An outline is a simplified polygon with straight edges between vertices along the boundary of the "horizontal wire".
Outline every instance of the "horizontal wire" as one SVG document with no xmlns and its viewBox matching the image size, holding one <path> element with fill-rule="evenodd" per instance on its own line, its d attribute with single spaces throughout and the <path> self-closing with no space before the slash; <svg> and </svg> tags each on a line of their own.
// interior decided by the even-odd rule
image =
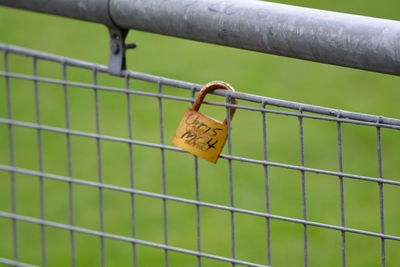
<svg viewBox="0 0 400 267">
<path fill-rule="evenodd" d="M 255 267 L 269 267 L 267 266 L 253 263 L 220 256 L 195 251 L 172 246 L 142 240 L 130 237 L 127 237 L 104 232 L 101 232 L 84 228 L 54 222 L 31 217 L 19 215 L 7 212 L 0 211 L 0 217 L 14 219 L 26 222 L 33 223 L 66 230 L 78 232 L 85 234 L 97 236 L 111 239 L 133 243 L 168 250 L 196 256 L 204 257 L 216 260 L 248 266 Z"/>
<path fill-rule="evenodd" d="M 361 125 L 395 129 L 400 129 L 400 120 L 364 114 L 363 115 L 373 116 L 375 118 L 368 121 L 359 120 L 348 118 L 349 119 L 344 118 L 344 114 L 348 111 L 334 110 L 335 112 L 330 110 L 332 114 L 326 115 L 325 116 L 300 113 L 276 110 L 267 109 L 227 103 L 225 102 L 203 101 L 204 104 L 234 108 L 252 111 L 262 112 L 281 115 L 307 118 L 321 120 L 340 122 Z M 161 98 L 186 102 L 193 102 L 192 98 L 183 97 L 139 91 L 130 89 L 125 89 L 113 87 L 88 84 L 84 83 L 53 79 L 21 74 L 0 71 L 0 76 L 18 79 L 28 80 L 61 85 L 65 85 L 83 88 L 86 89 L 96 89 L 104 91 L 108 91 L 121 93 L 159 98 Z M 236 99 L 249 101 L 243 93 L 234 93 L 228 92 L 218 93 L 225 90 L 216 90 L 219 92 L 213 92 L 218 95 L 230 95 Z M 266 97 L 263 102 L 263 103 L 271 105 Z M 275 105 L 279 108 L 283 106 Z"/>
<path fill-rule="evenodd" d="M 100 183 L 57 175 L 20 168 L 17 168 L 8 166 L 0 165 L 0 170 L 34 176 L 41 176 L 45 178 L 59 181 L 66 182 L 100 188 L 116 191 L 151 197 L 179 202 L 188 204 L 195 205 L 223 210 L 273 219 L 307 225 L 323 228 L 347 232 L 393 240 L 400 241 L 400 237 L 356 229 L 316 222 L 277 215 L 249 210 L 205 202 L 166 195 L 157 193 L 123 187 Z"/>
<path fill-rule="evenodd" d="M 226 96 L 227 94 L 235 98 L 246 100 L 252 102 L 265 104 L 297 110 L 301 109 L 305 112 L 311 112 L 330 116 L 346 118 L 374 123 L 377 122 L 390 125 L 396 125 L 400 126 L 400 120 L 367 114 L 328 108 L 289 101 L 254 95 L 236 92 L 234 93 L 223 90 L 216 90 L 214 94 Z M 83 61 L 36 51 L 0 43 L 0 50 L 6 51 L 8 53 L 14 53 L 60 63 L 90 70 L 96 69 L 99 72 L 108 73 L 108 66 L 100 65 Z M 176 87 L 189 90 L 201 90 L 201 85 L 152 75 L 125 70 L 122 74 L 123 76 L 155 83 L 161 83 L 165 85 Z"/>
<path fill-rule="evenodd" d="M 24 74 L 20 74 L 0 71 L 0 76 L 14 78 L 19 79 L 36 81 L 60 85 L 65 85 L 87 89 L 97 89 L 105 91 L 109 91 L 121 93 L 153 97 L 170 99 L 175 100 L 191 102 L 194 99 L 181 97 L 164 95 L 164 94 L 144 92 L 130 89 L 125 89 L 113 87 L 98 85 L 83 83 L 56 79 L 50 78 L 38 77 Z"/>
<path fill-rule="evenodd" d="M 220 158 L 231 159 L 238 161 L 256 164 L 261 165 L 265 165 L 283 168 L 314 173 L 318 174 L 322 174 L 331 176 L 335 176 L 347 178 L 367 181 L 379 183 L 400 186 L 400 181 L 391 180 L 365 176 L 359 175 L 340 172 L 334 171 L 325 170 L 313 168 L 299 166 L 287 164 L 268 161 L 258 160 L 241 157 L 236 156 L 232 156 L 221 154 Z"/>
<path fill-rule="evenodd" d="M 46 130 L 53 132 L 85 137 L 92 138 L 98 138 L 104 140 L 124 143 L 168 150 L 178 152 L 189 153 L 177 147 L 166 145 L 123 138 L 90 133 L 67 129 L 34 124 L 35 123 L 30 123 L 0 118 L 0 123 L 29 128 Z M 309 172 L 319 174 L 349 178 L 379 183 L 400 186 L 400 181 L 391 180 L 346 173 L 313 168 L 306 167 L 287 164 L 253 159 L 237 156 L 221 154 L 220 158 L 228 159 L 260 165 L 264 165 L 282 168 Z"/>
<path fill-rule="evenodd" d="M 108 66 L 97 64 L 75 59 L 56 55 L 33 50 L 11 45 L 7 45 L 3 43 L 0 43 L 0 50 L 19 55 L 29 56 L 48 61 L 53 62 L 59 63 L 74 67 L 75 67 L 93 71 L 95 69 L 99 72 L 110 74 L 108 72 Z M 123 76 L 145 81 L 156 83 L 160 81 L 160 78 L 162 78 L 162 83 L 166 85 L 175 87 L 189 89 L 189 88 L 194 88 L 200 91 L 201 85 L 196 84 L 157 76 L 148 74 L 142 73 L 126 70 L 125 69 L 122 73 Z"/>
<path fill-rule="evenodd" d="M 0 258 L 0 263 L 5 264 L 10 266 L 25 267 L 39 267 L 38 265 L 34 265 L 26 263 L 20 262 L 21 261 L 16 261 L 4 258 Z"/>
</svg>

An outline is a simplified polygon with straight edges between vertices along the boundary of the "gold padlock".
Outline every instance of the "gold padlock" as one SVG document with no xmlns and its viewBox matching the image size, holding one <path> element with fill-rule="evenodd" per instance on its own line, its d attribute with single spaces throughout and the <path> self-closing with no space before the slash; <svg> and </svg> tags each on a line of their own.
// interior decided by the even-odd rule
<svg viewBox="0 0 400 267">
<path fill-rule="evenodd" d="M 226 141 L 228 134 L 227 118 L 222 122 L 219 121 L 198 112 L 198 111 L 207 93 L 216 89 L 235 90 L 228 84 L 221 81 L 217 81 L 209 83 L 202 88 L 192 107 L 186 111 L 180 123 L 172 142 L 172 144 L 202 158 L 211 162 L 216 163 Z M 232 119 L 236 109 L 234 108 L 229 108 L 230 119 Z M 236 104 L 236 100 L 231 97 L 230 104 Z"/>
</svg>

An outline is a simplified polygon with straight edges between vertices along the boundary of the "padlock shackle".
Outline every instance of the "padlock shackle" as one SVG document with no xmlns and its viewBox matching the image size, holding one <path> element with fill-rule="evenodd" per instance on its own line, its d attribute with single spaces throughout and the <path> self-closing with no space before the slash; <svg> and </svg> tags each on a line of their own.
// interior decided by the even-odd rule
<svg viewBox="0 0 400 267">
<path fill-rule="evenodd" d="M 214 81 L 207 84 L 202 88 L 197 97 L 192 107 L 192 110 L 199 111 L 201 105 L 207 93 L 216 89 L 230 90 L 234 92 L 235 92 L 234 88 L 227 83 L 220 81 Z M 230 115 L 230 116 L 231 121 L 233 117 L 236 110 L 236 108 L 228 107 Z M 230 104 L 235 104 L 237 103 L 235 98 L 231 98 L 230 100 Z M 227 125 L 228 121 L 228 117 L 225 117 L 225 119 L 223 123 Z"/>
</svg>

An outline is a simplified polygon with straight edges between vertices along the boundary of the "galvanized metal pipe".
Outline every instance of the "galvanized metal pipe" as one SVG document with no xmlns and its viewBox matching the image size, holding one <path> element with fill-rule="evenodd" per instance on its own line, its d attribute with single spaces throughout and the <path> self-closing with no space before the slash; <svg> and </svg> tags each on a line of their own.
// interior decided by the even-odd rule
<svg viewBox="0 0 400 267">
<path fill-rule="evenodd" d="M 117 27 L 144 31 L 250 50 L 308 60 L 349 67 L 391 74 L 400 75 L 400 22 L 396 21 L 339 13 L 253 0 L 100 0 L 60 0 L 46 1 L 45 6 L 41 0 L 0 0 L 0 4 L 100 23 L 109 24 L 113 22 Z"/>
<path fill-rule="evenodd" d="M 109 0 L 53 0 L 49 1 L 37 0 L 0 0 L 0 5 L 1 5 L 44 13 L 72 18 L 87 21 L 109 25 L 112 23 L 109 14 L 109 5 L 108 7 Z"/>
</svg>

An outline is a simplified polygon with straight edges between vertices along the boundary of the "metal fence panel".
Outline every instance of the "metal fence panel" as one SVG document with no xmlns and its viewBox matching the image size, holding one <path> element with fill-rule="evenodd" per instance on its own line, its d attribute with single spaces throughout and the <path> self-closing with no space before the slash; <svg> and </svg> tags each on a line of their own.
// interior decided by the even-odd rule
<svg viewBox="0 0 400 267">
<path fill-rule="evenodd" d="M 217 165 L 212 165 L 169 144 L 184 109 L 191 105 L 201 85 L 125 70 L 124 77 L 110 77 L 105 66 L 1 44 L 0 124 L 0 234 L 4 239 L 0 245 L 0 263 L 15 266 L 127 266 L 182 266 L 287 266 L 291 264 L 344 266 L 356 262 L 361 266 L 399 262 L 398 243 L 400 236 L 397 225 L 397 191 L 399 184 L 396 151 L 400 120 L 298 103 L 241 93 L 214 92 L 218 96 L 209 96 L 204 108 L 222 117 L 228 107 L 236 107 L 237 111 L 224 153 Z M 228 104 L 230 96 L 239 100 L 237 105 Z"/>
</svg>

